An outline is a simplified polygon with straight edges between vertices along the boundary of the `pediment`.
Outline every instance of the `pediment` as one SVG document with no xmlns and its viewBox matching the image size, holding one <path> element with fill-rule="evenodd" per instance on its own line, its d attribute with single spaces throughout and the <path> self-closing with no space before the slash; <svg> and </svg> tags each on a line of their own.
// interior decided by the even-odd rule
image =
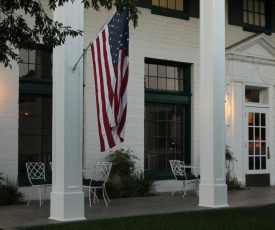
<svg viewBox="0 0 275 230">
<path fill-rule="evenodd" d="M 230 46 L 226 48 L 226 53 L 228 54 L 232 54 L 250 57 L 253 57 L 267 59 L 275 60 L 275 46 L 274 42 L 267 38 L 267 35 L 263 34 L 256 34 Z"/>
</svg>

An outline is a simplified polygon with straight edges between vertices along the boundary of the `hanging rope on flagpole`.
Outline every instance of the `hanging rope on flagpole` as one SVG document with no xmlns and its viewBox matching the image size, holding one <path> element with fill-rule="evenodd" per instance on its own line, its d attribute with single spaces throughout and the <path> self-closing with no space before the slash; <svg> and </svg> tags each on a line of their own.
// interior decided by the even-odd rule
<svg viewBox="0 0 275 230">
<path fill-rule="evenodd" d="M 72 70 L 73 74 L 74 73 L 77 66 L 79 62 L 87 51 L 91 44 L 92 43 L 89 43 L 86 49 L 85 49 L 80 57 L 74 66 Z"/>
</svg>

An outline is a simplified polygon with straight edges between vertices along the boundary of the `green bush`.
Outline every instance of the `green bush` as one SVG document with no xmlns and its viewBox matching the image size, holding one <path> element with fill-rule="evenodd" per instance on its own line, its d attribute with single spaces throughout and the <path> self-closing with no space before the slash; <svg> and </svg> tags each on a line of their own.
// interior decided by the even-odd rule
<svg viewBox="0 0 275 230">
<path fill-rule="evenodd" d="M 155 187 L 154 185 L 155 179 L 151 176 L 147 174 L 144 174 L 144 172 L 140 170 L 134 174 L 132 178 L 133 182 L 136 186 L 136 190 L 137 194 L 136 195 L 140 197 L 141 196 L 146 196 L 151 195 L 155 193 Z"/>
<path fill-rule="evenodd" d="M 112 167 L 110 175 L 110 177 L 118 176 L 121 178 L 128 177 L 128 176 L 133 174 L 135 170 L 135 164 L 137 163 L 134 161 L 139 159 L 133 154 L 132 153 L 133 151 L 129 149 L 127 150 L 121 149 L 113 152 L 107 157 L 107 161 L 108 160 L 112 162 Z"/>
<path fill-rule="evenodd" d="M 134 161 L 139 159 L 133 154 L 132 155 L 132 150 L 128 149 L 129 150 L 120 149 L 113 152 L 106 158 L 112 162 L 112 167 L 110 175 L 110 179 L 106 182 L 106 188 L 111 199 L 112 198 L 121 198 L 128 197 L 145 196 L 155 194 L 154 191 L 155 191 L 153 183 L 155 182 L 154 178 L 149 175 L 145 175 L 142 170 L 137 170 L 135 164 L 137 163 Z"/>
<path fill-rule="evenodd" d="M 227 170 L 226 177 L 226 181 L 227 187 L 229 191 L 236 190 L 242 190 L 246 189 L 246 187 L 244 183 L 239 182 L 236 176 L 232 176 L 232 173 L 230 168 L 232 163 L 234 160 L 236 161 L 235 157 L 233 156 L 233 152 L 230 150 L 228 146 L 226 146 L 225 151 L 226 166 Z"/>
<path fill-rule="evenodd" d="M 16 181 L 13 180 L 8 178 L 9 177 L 3 177 L 0 182 L 0 206 L 2 206 L 20 204 L 24 203 L 23 200 L 23 195 L 18 189 Z"/>
<path fill-rule="evenodd" d="M 245 190 L 246 188 L 245 184 L 241 182 L 239 182 L 236 176 L 234 176 L 232 177 L 228 172 L 226 175 L 226 181 L 227 187 L 229 191 L 240 190 Z"/>
</svg>

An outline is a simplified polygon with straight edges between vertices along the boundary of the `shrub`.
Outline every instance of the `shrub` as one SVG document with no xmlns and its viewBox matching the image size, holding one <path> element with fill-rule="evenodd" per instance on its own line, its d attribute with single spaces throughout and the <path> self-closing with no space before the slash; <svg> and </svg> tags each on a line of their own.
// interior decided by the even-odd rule
<svg viewBox="0 0 275 230">
<path fill-rule="evenodd" d="M 110 154 L 110 155 L 106 158 L 112 162 L 112 167 L 110 175 L 110 180 L 108 180 L 106 184 L 106 188 L 111 199 L 112 198 L 132 197 L 141 196 L 152 195 L 154 190 L 153 184 L 155 180 L 149 175 L 144 175 L 144 172 L 141 170 L 136 170 L 135 161 L 139 159 L 133 154 L 132 155 L 132 150 L 128 149 L 129 150 L 120 149 Z"/>
<path fill-rule="evenodd" d="M 237 190 L 245 190 L 246 188 L 245 184 L 241 182 L 239 182 L 236 176 L 233 176 L 233 177 L 228 173 L 227 172 L 226 179 L 226 183 L 228 187 L 229 192 L 230 191 Z"/>
<path fill-rule="evenodd" d="M 226 183 L 228 187 L 227 187 L 229 191 L 236 190 L 242 190 L 246 189 L 246 187 L 244 183 L 239 182 L 236 176 L 232 176 L 231 167 L 232 162 L 237 159 L 233 156 L 233 152 L 230 150 L 228 146 L 226 146 L 225 151 L 226 166 L 227 170 L 226 177 Z"/>
<path fill-rule="evenodd" d="M 155 193 L 155 188 L 154 184 L 155 180 L 153 177 L 148 174 L 144 174 L 144 172 L 140 170 L 140 171 L 136 173 L 133 177 L 133 183 L 137 186 L 136 190 L 137 192 L 137 196 L 146 196 L 151 195 Z"/>
<path fill-rule="evenodd" d="M 121 150 L 117 150 L 109 155 L 107 158 L 108 160 L 112 162 L 112 167 L 110 175 L 110 177 L 112 177 L 116 175 L 120 177 L 121 179 L 128 176 L 133 174 L 135 170 L 135 160 L 139 160 L 138 159 L 134 154 L 132 154 L 133 151 L 129 149 L 128 150 L 120 149 Z"/>
<path fill-rule="evenodd" d="M 9 177 L 3 177 L 3 178 L 0 183 L 0 206 L 9 205 L 21 204 L 24 203 L 23 200 L 23 195 L 18 189 L 16 181 L 13 180 L 8 178 Z"/>
</svg>

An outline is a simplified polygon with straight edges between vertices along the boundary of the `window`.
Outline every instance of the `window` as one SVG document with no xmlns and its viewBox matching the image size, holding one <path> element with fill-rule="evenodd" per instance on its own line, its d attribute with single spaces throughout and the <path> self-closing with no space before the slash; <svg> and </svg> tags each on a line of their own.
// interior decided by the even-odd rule
<svg viewBox="0 0 275 230">
<path fill-rule="evenodd" d="M 172 17 L 189 20 L 189 17 L 199 17 L 199 0 L 152 0 L 151 7 L 151 13 L 165 16 Z M 148 8 L 148 4 L 142 3 L 146 1 L 145 0 L 141 0 L 140 2 L 141 6 Z"/>
<path fill-rule="evenodd" d="M 246 25 L 248 26 L 249 25 L 265 29 L 266 27 L 266 1 L 264 0 L 243 0 L 243 20 L 244 26 Z"/>
<path fill-rule="evenodd" d="M 20 56 L 21 61 L 19 64 L 19 76 L 23 78 L 27 78 L 46 79 L 52 79 L 52 49 L 50 49 L 46 47 L 41 45 L 37 45 L 37 48 L 34 50 L 20 50 L 19 54 Z"/>
<path fill-rule="evenodd" d="M 145 59 L 145 108 L 144 131 L 144 142 L 145 156 L 144 161 L 145 169 L 154 170 L 164 169 L 165 170 L 169 169 L 169 160 L 174 159 L 184 160 L 186 163 L 190 163 L 190 106 L 191 102 L 190 77 L 190 64 L 174 62 L 169 62 L 153 59 Z"/>
<path fill-rule="evenodd" d="M 184 9 L 186 9 L 185 4 L 184 6 L 184 1 L 182 0 L 152 0 L 152 5 L 155 6 L 167 9 L 178 11 L 184 12 Z"/>
<path fill-rule="evenodd" d="M 146 88 L 150 89 L 165 90 L 173 91 L 182 92 L 189 89 L 187 85 L 188 85 L 189 79 L 189 74 L 188 69 L 181 67 L 173 66 L 169 66 L 158 64 L 145 64 L 145 82 Z M 186 85 L 188 89 L 184 89 L 186 88 Z"/>
<path fill-rule="evenodd" d="M 245 102 L 250 103 L 255 103 L 268 104 L 268 88 L 261 88 L 249 86 L 246 86 L 245 91 Z"/>
<path fill-rule="evenodd" d="M 270 35 L 273 27 L 275 27 L 272 17 L 272 13 L 275 12 L 275 5 L 269 0 L 229 0 L 229 24 L 242 26 L 245 31 L 259 33 L 263 32 Z"/>
<path fill-rule="evenodd" d="M 50 163 L 52 160 L 52 51 L 53 50 L 41 45 L 37 45 L 37 49 L 33 50 L 20 50 L 19 54 L 22 61 L 19 64 L 19 71 L 20 75 L 19 82 L 19 127 L 18 152 L 19 156 L 18 167 L 18 182 L 20 186 L 30 185 L 29 184 L 27 176 L 25 163 L 29 161 L 41 161 L 45 163 L 46 167 L 46 175 L 47 177 L 51 176 Z"/>
</svg>

